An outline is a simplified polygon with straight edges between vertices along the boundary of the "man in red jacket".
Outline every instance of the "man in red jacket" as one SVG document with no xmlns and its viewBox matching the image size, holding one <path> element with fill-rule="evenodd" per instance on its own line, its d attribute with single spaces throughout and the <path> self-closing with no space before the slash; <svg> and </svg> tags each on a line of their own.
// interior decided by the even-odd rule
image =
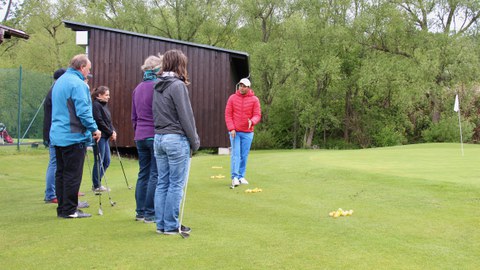
<svg viewBox="0 0 480 270">
<path fill-rule="evenodd" d="M 235 187 L 241 184 L 248 184 L 248 182 L 245 178 L 246 166 L 249 152 L 254 135 L 254 126 L 261 121 L 261 109 L 259 100 L 255 95 L 252 89 L 250 88 L 251 84 L 247 78 L 242 78 L 239 83 L 239 87 L 234 95 L 233 93 L 228 99 L 225 111 L 225 119 L 227 128 L 229 131 L 231 146 L 231 171 L 232 187 Z"/>
</svg>

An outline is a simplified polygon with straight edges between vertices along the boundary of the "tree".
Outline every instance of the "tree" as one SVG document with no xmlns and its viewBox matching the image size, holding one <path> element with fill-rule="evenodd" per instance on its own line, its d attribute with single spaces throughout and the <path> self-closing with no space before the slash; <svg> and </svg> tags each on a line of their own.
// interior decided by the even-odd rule
<svg viewBox="0 0 480 270">
<path fill-rule="evenodd" d="M 4 17 L 2 20 L 2 23 L 5 23 L 9 17 L 12 6 L 13 0 L 3 0 L 1 1 L 0 2 L 1 6 L 5 6 Z M 3 9 L 4 8 L 0 9 L 3 10 Z"/>
<path fill-rule="evenodd" d="M 425 68 L 421 71 L 432 84 L 426 92 L 431 102 L 432 120 L 436 124 L 440 119 L 442 108 L 440 92 L 443 87 L 449 87 L 455 83 L 449 75 L 449 69 L 459 64 L 456 60 L 460 51 L 452 44 L 459 44 L 454 40 L 463 39 L 463 35 L 476 25 L 480 15 L 480 5 L 478 1 L 465 0 L 459 1 L 434 1 L 415 0 L 411 1 L 386 1 L 377 6 L 371 6 L 377 19 L 384 20 L 374 25 L 368 33 L 368 40 L 364 44 L 376 50 L 386 53 L 395 54 L 414 59 L 419 66 Z M 390 23 L 384 24 L 394 18 L 398 18 L 407 28 L 403 31 L 397 31 L 390 34 L 388 29 L 395 29 L 395 24 Z M 389 15 L 395 14 L 394 10 L 399 10 L 403 12 L 404 18 L 398 16 L 394 17 Z M 381 12 L 390 9 L 390 13 Z M 393 28 L 384 28 L 390 24 Z"/>
<path fill-rule="evenodd" d="M 251 53 L 252 65 L 252 71 L 251 75 L 255 90 L 261 101 L 262 105 L 262 126 L 268 127 L 269 121 L 269 110 L 273 103 L 276 96 L 277 90 L 281 88 L 295 68 L 295 66 L 290 65 L 290 57 L 285 45 L 285 37 L 281 34 L 284 32 L 283 23 L 289 18 L 292 13 L 291 7 L 287 1 L 279 1 L 267 0 L 261 1 L 247 0 L 242 2 L 240 7 L 242 16 L 240 20 L 243 24 L 238 34 L 240 38 L 237 48 Z"/>
<path fill-rule="evenodd" d="M 87 10 L 86 17 L 89 22 L 94 24 L 147 34 L 154 35 L 191 42 L 196 42 L 216 46 L 230 47 L 234 41 L 238 18 L 238 6 L 234 0 L 192 0 L 188 1 L 168 0 L 151 0 L 147 1 L 141 0 L 97 0 L 95 1 L 82 1 L 81 5 Z"/>
</svg>

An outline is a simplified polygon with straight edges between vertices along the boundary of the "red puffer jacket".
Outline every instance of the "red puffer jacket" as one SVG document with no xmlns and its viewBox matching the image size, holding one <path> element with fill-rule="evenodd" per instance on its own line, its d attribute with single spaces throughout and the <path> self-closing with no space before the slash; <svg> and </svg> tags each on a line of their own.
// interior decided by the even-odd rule
<svg viewBox="0 0 480 270">
<path fill-rule="evenodd" d="M 228 100 L 225 111 L 225 120 L 227 128 L 229 131 L 233 130 L 241 132 L 253 132 L 255 125 L 260 122 L 261 118 L 261 109 L 259 100 L 254 94 L 253 90 L 249 89 L 247 93 L 243 96 L 237 89 L 236 93 L 231 95 Z M 252 122 L 250 129 L 248 127 L 248 120 L 249 118 Z"/>
</svg>

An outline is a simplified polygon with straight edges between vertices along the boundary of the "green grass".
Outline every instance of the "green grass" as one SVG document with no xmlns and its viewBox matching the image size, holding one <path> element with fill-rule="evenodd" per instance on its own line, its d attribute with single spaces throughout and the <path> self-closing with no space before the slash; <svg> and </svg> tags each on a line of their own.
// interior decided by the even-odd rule
<svg viewBox="0 0 480 270">
<path fill-rule="evenodd" d="M 35 149 L 24 147 L 18 153 L 14 147 L 0 147 L 0 269 L 254 269 L 477 269 L 480 264 L 480 145 L 465 145 L 465 154 L 462 158 L 459 144 L 424 144 L 418 145 L 360 150 L 326 151 L 322 150 L 270 151 L 254 151 L 250 154 L 247 176 L 251 185 L 229 190 L 229 156 L 199 155 L 193 158 L 184 219 L 185 224 L 192 227 L 192 236 L 185 240 L 178 236 L 156 235 L 154 224 L 145 224 L 134 221 L 134 190 L 127 190 L 119 162 L 114 155 L 106 177 L 112 189 L 111 195 L 117 206 L 110 207 L 107 196 L 102 196 L 104 216 L 98 216 L 98 198 L 88 191 L 91 184 L 87 163 L 81 190 L 88 193 L 82 200 L 88 200 L 91 207 L 85 211 L 94 215 L 91 219 L 68 220 L 57 219 L 54 205 L 43 204 L 44 178 L 49 152 L 42 147 Z M 135 184 L 138 166 L 136 160 L 122 159 L 131 186 Z M 328 216 L 329 212 L 339 208 L 355 210 L 353 216 L 334 219 Z M 246 188 L 262 187 L 263 192 L 251 194 L 243 192 Z M 219 174 L 225 175 L 224 180 L 210 177 Z M 220 165 L 223 169 L 212 169 Z"/>
</svg>

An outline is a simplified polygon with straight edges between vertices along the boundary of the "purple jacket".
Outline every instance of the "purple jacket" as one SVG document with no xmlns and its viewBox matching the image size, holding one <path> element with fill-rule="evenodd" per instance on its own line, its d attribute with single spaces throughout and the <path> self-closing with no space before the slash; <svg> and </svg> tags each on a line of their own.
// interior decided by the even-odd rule
<svg viewBox="0 0 480 270">
<path fill-rule="evenodd" d="M 154 138 L 154 123 L 152 109 L 152 105 L 154 89 L 154 86 L 157 80 L 150 80 L 148 81 L 144 81 L 137 85 L 132 94 L 132 112 L 131 117 L 134 130 L 135 134 L 134 136 L 134 140 L 143 140 L 149 138 Z"/>
</svg>

